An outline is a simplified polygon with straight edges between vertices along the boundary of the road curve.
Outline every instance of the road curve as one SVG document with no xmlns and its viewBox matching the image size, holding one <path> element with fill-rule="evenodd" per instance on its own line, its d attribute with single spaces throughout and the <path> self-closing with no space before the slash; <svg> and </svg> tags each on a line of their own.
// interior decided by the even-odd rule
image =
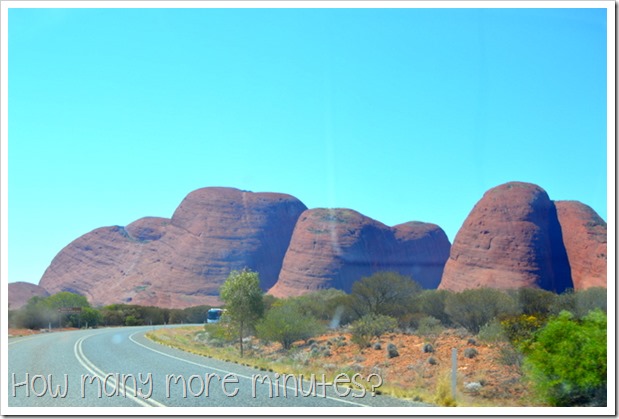
<svg viewBox="0 0 619 419">
<path fill-rule="evenodd" d="M 380 412 L 385 413 L 384 407 L 420 407 L 420 404 L 384 396 L 373 396 L 353 384 L 352 388 L 325 383 L 320 376 L 311 381 L 308 376 L 303 382 L 292 376 L 284 382 L 284 377 L 252 368 L 200 356 L 154 343 L 143 336 L 155 328 L 151 326 L 141 326 L 51 333 L 10 339 L 8 349 L 8 387 L 8 407 L 195 407 L 250 407 L 254 408 L 287 407 L 320 407 L 353 409 L 350 413 L 358 413 L 360 408 L 383 407 Z M 357 377 L 358 382 L 367 377 Z"/>
</svg>

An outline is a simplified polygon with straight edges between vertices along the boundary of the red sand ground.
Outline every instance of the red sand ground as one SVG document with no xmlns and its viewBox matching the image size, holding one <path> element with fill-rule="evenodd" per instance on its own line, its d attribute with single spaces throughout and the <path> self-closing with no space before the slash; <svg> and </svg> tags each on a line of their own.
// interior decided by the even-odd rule
<svg viewBox="0 0 619 419">
<path fill-rule="evenodd" d="M 307 356 L 295 355 L 310 368 L 315 365 L 340 371 L 358 372 L 366 376 L 374 372 L 382 376 L 385 384 L 396 388 L 412 390 L 422 396 L 425 401 L 432 403 L 440 382 L 449 387 L 452 364 L 452 348 L 457 349 L 457 380 L 460 401 L 466 405 L 495 406 L 522 406 L 531 405 L 530 394 L 519 367 L 515 365 L 506 365 L 503 354 L 507 347 L 506 343 L 487 344 L 481 342 L 469 343 L 471 336 L 456 330 L 446 330 L 434 339 L 404 334 L 389 334 L 380 338 L 382 349 L 376 350 L 371 347 L 362 350 L 355 344 L 350 341 L 350 333 L 330 333 L 314 339 L 317 346 L 329 346 L 331 355 L 310 357 L 311 347 L 298 342 Z M 286 355 L 279 344 L 270 344 L 260 349 L 264 357 L 274 359 Z M 482 384 L 481 390 L 474 392 L 465 392 L 464 385 L 471 382 L 478 382 Z M 395 344 L 399 353 L 398 357 L 388 358 L 386 348 L 389 343 Z M 473 358 L 464 357 L 464 353 L 467 348 L 474 348 L 479 353 Z M 434 353 L 424 353 L 422 348 L 425 343 L 431 343 L 434 348 Z M 433 366 L 427 361 L 431 356 L 437 361 Z"/>
</svg>

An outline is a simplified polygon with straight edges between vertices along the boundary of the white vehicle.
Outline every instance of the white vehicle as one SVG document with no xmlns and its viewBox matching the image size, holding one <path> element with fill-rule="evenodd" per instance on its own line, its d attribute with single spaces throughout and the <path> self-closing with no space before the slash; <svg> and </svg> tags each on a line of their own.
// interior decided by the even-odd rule
<svg viewBox="0 0 619 419">
<path fill-rule="evenodd" d="M 224 312 L 224 310 L 219 308 L 210 308 L 207 314 L 207 323 L 215 323 L 219 322 L 221 317 Z"/>
</svg>

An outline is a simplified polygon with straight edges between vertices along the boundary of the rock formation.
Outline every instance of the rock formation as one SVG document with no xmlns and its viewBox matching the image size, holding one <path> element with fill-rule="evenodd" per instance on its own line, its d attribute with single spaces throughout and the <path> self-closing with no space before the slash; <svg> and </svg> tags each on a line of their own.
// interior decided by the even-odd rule
<svg viewBox="0 0 619 419">
<path fill-rule="evenodd" d="M 128 303 L 175 308 L 204 304 L 219 305 L 219 288 L 231 271 L 246 268 L 259 272 L 262 289 L 280 298 L 331 287 L 350 292 L 354 281 L 379 271 L 393 271 L 413 278 L 427 289 L 440 288 L 458 291 L 478 287 L 510 288 L 533 287 L 559 292 L 572 287 L 579 289 L 606 285 L 606 223 L 588 206 L 572 201 L 552 202 L 542 188 L 528 183 L 510 182 L 487 191 L 468 216 L 451 246 L 443 230 L 435 224 L 411 222 L 390 227 L 350 209 L 307 209 L 303 203 L 290 195 L 274 193 L 253 193 L 230 188 L 202 188 L 188 194 L 170 218 L 144 217 L 126 226 L 101 227 L 79 237 L 59 252 L 41 278 L 40 289 L 33 285 L 10 285 L 10 295 L 70 291 L 86 296 L 93 305 Z"/>
<path fill-rule="evenodd" d="M 484 287 L 503 288 L 534 287 L 559 292 L 572 287 L 572 278 L 555 206 L 544 190 L 535 185 L 518 182 L 511 182 L 490 189 L 475 206 L 456 235 L 439 288 L 459 291 L 468 288 Z"/>
<path fill-rule="evenodd" d="M 23 282 L 8 283 L 8 306 L 9 310 L 15 310 L 25 305 L 31 298 L 36 296 L 45 297 L 49 296 L 49 293 L 43 288 L 35 284 Z"/>
<path fill-rule="evenodd" d="M 444 264 L 449 252 L 449 242 L 444 232 L 437 225 L 421 223 L 409 223 L 396 226 L 392 228 L 350 209 L 312 209 L 304 212 L 298 221 L 276 285 L 268 292 L 273 295 L 280 296 L 298 295 L 323 288 L 336 288 L 349 292 L 354 281 L 378 271 L 394 271 L 412 277 L 426 288 L 436 288 L 440 280 Z"/>
<path fill-rule="evenodd" d="M 257 271 L 260 275 L 262 288 L 266 290 L 275 283 L 297 219 L 306 208 L 299 200 L 289 195 L 272 193 L 252 193 L 230 188 L 204 188 L 192 192 L 184 199 L 170 219 L 153 217 L 142 218 L 125 227 L 103 227 L 81 236 L 66 247 L 56 256 L 39 283 L 51 292 L 70 291 L 85 295 L 93 305 L 100 305 L 120 302 L 167 307 L 184 307 L 202 304 L 218 304 L 219 288 L 231 271 L 247 268 Z"/>
<path fill-rule="evenodd" d="M 569 261 L 575 291 L 593 287 L 607 287 L 607 224 L 591 207 L 576 201 L 555 201 L 563 238 Z"/>
</svg>

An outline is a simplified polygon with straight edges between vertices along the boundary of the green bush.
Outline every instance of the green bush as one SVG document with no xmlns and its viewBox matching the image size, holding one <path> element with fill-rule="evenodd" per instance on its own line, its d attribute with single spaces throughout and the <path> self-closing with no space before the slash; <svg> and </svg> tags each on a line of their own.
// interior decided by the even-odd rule
<svg viewBox="0 0 619 419">
<path fill-rule="evenodd" d="M 562 311 L 569 311 L 578 319 L 585 317 L 591 310 L 598 309 L 606 313 L 607 309 L 607 292 L 606 288 L 600 287 L 594 287 L 583 290 L 576 291 L 569 289 L 557 296 L 555 303 L 551 311 L 552 314 L 557 315 Z"/>
<path fill-rule="evenodd" d="M 180 310 L 180 320 L 185 323 L 205 323 L 208 311 L 213 306 L 207 305 L 199 305 L 185 308 Z M 163 316 L 165 316 L 165 309 L 158 309 L 162 311 L 161 316 L 156 316 L 157 320 L 163 322 L 164 320 Z M 153 324 L 156 324 L 155 320 L 153 320 Z M 169 314 L 171 315 L 171 309 Z"/>
<path fill-rule="evenodd" d="M 415 308 L 420 312 L 437 319 L 445 326 L 450 326 L 452 323 L 450 316 L 445 312 L 445 305 L 447 298 L 452 292 L 445 290 L 425 290 L 416 296 L 414 303 Z"/>
<path fill-rule="evenodd" d="M 477 289 L 471 289 L 458 293 L 453 293 L 448 295 L 445 302 L 445 311 L 450 317 L 452 322 L 465 328 L 471 333 L 475 335 L 480 331 L 481 327 L 497 317 L 511 315 L 517 312 L 516 302 L 506 293 L 496 289 L 486 288 L 479 288 Z"/>
<path fill-rule="evenodd" d="M 380 338 L 381 335 L 392 331 L 397 328 L 397 320 L 394 318 L 389 316 L 373 314 L 368 314 L 352 323 L 352 334 L 351 341 L 356 344 L 362 349 L 370 346 L 373 337 Z"/>
<path fill-rule="evenodd" d="M 101 323 L 108 326 L 136 325 L 143 324 L 154 324 L 152 325 L 167 323 L 181 323 L 186 320 L 181 314 L 183 310 L 173 309 L 173 310 L 151 306 L 146 306 L 122 304 L 113 304 L 103 307 L 100 311 L 102 316 Z M 130 316 L 131 318 L 127 321 Z"/>
<path fill-rule="evenodd" d="M 568 311 L 574 314 L 576 307 L 576 294 L 573 289 L 566 289 L 563 293 L 559 294 L 556 299 L 551 311 L 551 314 L 556 316 L 563 311 Z"/>
<path fill-rule="evenodd" d="M 500 322 L 505 335 L 514 347 L 524 352 L 526 352 L 533 341 L 535 333 L 543 327 L 546 323 L 545 318 L 540 317 L 533 315 L 522 314 L 517 316 L 511 316 L 504 319 Z"/>
<path fill-rule="evenodd" d="M 291 297 L 290 300 L 295 300 L 302 312 L 324 322 L 328 322 L 331 328 L 336 328 L 341 324 L 346 324 L 352 322 L 352 314 L 350 308 L 350 296 L 343 291 L 330 288 L 316 291 L 296 297 Z"/>
<path fill-rule="evenodd" d="M 8 313 L 8 326 L 9 328 L 13 328 L 16 327 L 16 320 L 17 310 L 10 310 L 9 308 Z"/>
<path fill-rule="evenodd" d="M 417 335 L 422 336 L 432 336 L 440 334 L 443 329 L 441 322 L 437 319 L 431 316 L 427 316 L 420 319 L 418 323 L 418 326 L 416 331 Z"/>
<path fill-rule="evenodd" d="M 276 304 L 269 310 L 265 316 L 256 326 L 257 337 L 270 342 L 275 341 L 281 343 L 282 347 L 287 350 L 291 348 L 292 344 L 296 341 L 301 340 L 307 340 L 321 333 L 324 329 L 317 319 L 302 312 L 298 306 L 294 301 L 285 301 L 280 304 Z"/>
<path fill-rule="evenodd" d="M 582 318 L 588 314 L 591 311 L 598 309 L 606 313 L 607 311 L 607 289 L 600 287 L 595 287 L 575 292 L 575 309 L 574 313 L 577 318 Z"/>
<path fill-rule="evenodd" d="M 605 400 L 607 365 L 607 316 L 600 310 L 594 310 L 581 320 L 576 320 L 571 313 L 565 311 L 549 321 L 546 326 L 537 333 L 535 341 L 530 347 L 525 360 L 525 365 L 539 394 L 549 405 L 560 406 L 605 405 Z"/>
<path fill-rule="evenodd" d="M 217 323 L 208 323 L 204 325 L 204 329 L 206 333 L 208 345 L 216 347 L 222 347 L 230 344 L 234 341 L 236 337 L 235 332 L 230 326 L 230 324 L 226 316 L 222 316 L 220 321 Z"/>
<path fill-rule="evenodd" d="M 551 313 L 557 300 L 557 294 L 549 291 L 533 288 L 523 287 L 513 291 L 513 298 L 517 301 L 519 312 L 526 315 L 532 315 L 545 317 Z"/>
<path fill-rule="evenodd" d="M 272 295 L 268 294 L 264 294 L 263 297 L 263 302 L 264 312 L 267 312 L 279 299 L 276 297 Z"/>
<path fill-rule="evenodd" d="M 144 321 L 143 320 L 132 315 L 130 315 L 125 318 L 125 325 L 128 326 L 132 326 L 143 325 L 144 323 Z"/>
<path fill-rule="evenodd" d="M 509 366 L 515 366 L 520 369 L 522 366 L 524 356 L 523 356 L 522 352 L 516 349 L 509 343 L 506 344 L 499 347 L 499 362 L 504 365 Z"/>
<path fill-rule="evenodd" d="M 504 342 L 508 340 L 506 335 L 501 324 L 496 318 L 481 327 L 478 334 L 478 338 L 485 342 L 489 343 Z"/>
<path fill-rule="evenodd" d="M 429 316 L 421 312 L 409 312 L 397 318 L 398 322 L 398 326 L 400 329 L 409 331 L 412 330 L 417 330 L 419 326 L 421 320 Z"/>
</svg>

